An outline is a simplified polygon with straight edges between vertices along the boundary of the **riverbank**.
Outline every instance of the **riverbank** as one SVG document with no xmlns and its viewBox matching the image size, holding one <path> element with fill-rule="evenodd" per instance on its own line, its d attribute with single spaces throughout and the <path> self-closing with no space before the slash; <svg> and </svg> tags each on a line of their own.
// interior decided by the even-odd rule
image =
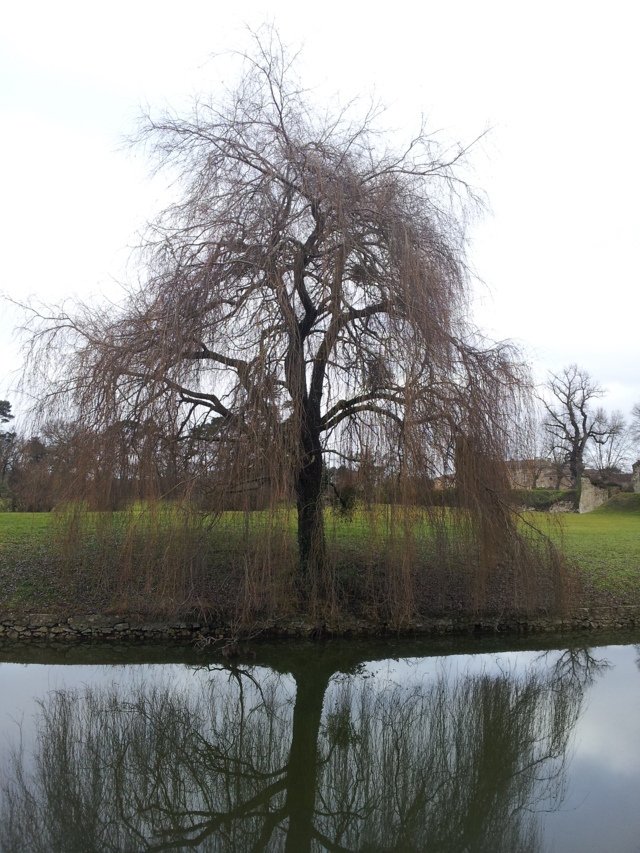
<svg viewBox="0 0 640 853">
<path fill-rule="evenodd" d="M 330 583 L 312 603 L 298 601 L 291 553 L 277 552 L 271 563 L 249 563 L 233 550 L 242 516 L 221 519 L 211 534 L 195 543 L 193 561 L 184 563 L 180 586 L 165 574 L 169 541 L 143 536 L 126 572 L 113 557 L 116 542 L 111 528 L 104 542 L 92 532 L 65 545 L 67 529 L 52 514 L 0 514 L 0 638 L 45 640 L 180 639 L 191 641 L 252 636 L 274 637 L 416 635 L 538 632 L 640 627 L 640 494 L 585 515 L 553 516 L 532 512 L 525 519 L 547 534 L 559 549 L 561 572 L 556 576 L 540 574 L 518 578 L 505 566 L 486 580 L 484 589 L 477 590 L 472 568 L 423 553 L 430 540 L 424 536 L 409 560 L 396 560 L 384 537 L 384 519 L 376 525 L 365 515 L 349 519 L 328 519 L 333 568 Z"/>
<path fill-rule="evenodd" d="M 334 622 L 327 621 L 314 623 L 302 618 L 279 619 L 257 623 L 249 629 L 227 624 L 195 620 L 156 621 L 119 614 L 90 614 L 84 616 L 40 613 L 0 614 L 0 643 L 6 640 L 24 640 L 44 642 L 98 642 L 177 641 L 230 643 L 247 638 L 269 639 L 350 637 L 466 635 L 471 634 L 509 634 L 611 630 L 632 630 L 640 627 L 640 605 L 581 607 L 562 615 L 541 614 L 536 616 L 498 614 L 481 616 L 471 614 L 443 615 L 406 621 L 402 623 L 374 623 L 359 619 L 344 619 Z"/>
</svg>

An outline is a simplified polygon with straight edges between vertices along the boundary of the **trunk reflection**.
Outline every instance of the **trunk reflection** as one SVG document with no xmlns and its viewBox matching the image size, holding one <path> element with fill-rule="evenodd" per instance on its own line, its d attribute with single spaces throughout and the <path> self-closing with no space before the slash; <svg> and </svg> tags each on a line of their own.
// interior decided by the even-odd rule
<svg viewBox="0 0 640 853">
<path fill-rule="evenodd" d="M 563 798 L 568 741 L 579 714 L 585 689 L 603 665 L 580 650 L 566 652 L 524 672 L 488 672 L 454 678 L 443 663 L 431 678 L 409 678 L 401 684 L 369 677 L 355 651 L 350 661 L 320 654 L 310 663 L 293 655 L 281 669 L 235 667 L 191 678 L 193 683 L 140 683 L 134 688 L 66 690 L 51 693 L 40 705 L 34 750 L 17 747 L 4 785 L 0 845 L 2 851 L 149 851 L 196 849 L 208 851 L 497 851 L 538 851 L 541 847 L 538 811 L 557 808 Z"/>
</svg>

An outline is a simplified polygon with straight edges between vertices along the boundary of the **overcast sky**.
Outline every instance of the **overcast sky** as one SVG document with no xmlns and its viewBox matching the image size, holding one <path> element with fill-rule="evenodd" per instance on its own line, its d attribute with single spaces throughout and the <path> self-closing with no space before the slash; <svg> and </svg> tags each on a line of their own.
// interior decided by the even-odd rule
<svg viewBox="0 0 640 853">
<path fill-rule="evenodd" d="M 513 338 L 523 346 L 539 377 L 575 361 L 610 390 L 604 403 L 627 414 L 640 397 L 640 240 L 640 161 L 638 157 L 638 13 L 635 3 L 612 0 L 608 4 L 563 0 L 514 3 L 494 0 L 375 4 L 326 0 L 322 3 L 184 0 L 180 3 L 114 0 L 109 3 L 25 1 L 4 6 L 0 42 L 0 86 L 2 203 L 0 210 L 1 290 L 18 299 L 31 294 L 54 301 L 69 295 L 113 294 L 137 230 L 162 202 L 163 185 L 148 182 L 145 158 L 122 151 L 122 140 L 142 104 L 176 103 L 225 79 L 225 61 L 209 62 L 210 54 L 246 44 L 245 24 L 255 29 L 269 16 L 286 43 L 303 46 L 300 69 L 305 84 L 342 101 L 373 92 L 389 106 L 388 122 L 409 135 L 422 116 L 447 139 L 467 142 L 492 127 L 473 157 L 474 182 L 488 193 L 492 213 L 473 228 L 472 263 L 486 286 L 478 288 L 476 319 L 493 338 Z M 10 339 L 17 317 L 3 305 L 0 317 L 0 396 L 15 398 L 8 372 L 18 364 L 16 342 Z"/>
</svg>

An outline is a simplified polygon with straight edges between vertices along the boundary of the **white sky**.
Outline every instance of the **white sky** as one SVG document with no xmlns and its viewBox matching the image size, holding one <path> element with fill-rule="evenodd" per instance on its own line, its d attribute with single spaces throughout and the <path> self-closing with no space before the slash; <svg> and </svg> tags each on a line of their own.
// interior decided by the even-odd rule
<svg viewBox="0 0 640 853">
<path fill-rule="evenodd" d="M 474 155 L 475 183 L 488 193 L 493 214 L 474 229 L 472 262 L 487 286 L 481 290 L 476 320 L 494 337 L 516 339 L 525 349 L 539 376 L 575 361 L 610 390 L 605 405 L 628 412 L 640 398 L 640 256 L 640 161 L 638 157 L 638 7 L 629 0 L 611 0 L 606 6 L 585 0 L 539 0 L 535 3 L 492 0 L 375 4 L 326 0 L 318 5 L 280 0 L 223 4 L 215 0 L 83 2 L 24 0 L 3 7 L 0 47 L 1 290 L 18 299 L 33 293 L 46 300 L 113 291 L 136 231 L 159 204 L 163 187 L 148 183 L 145 158 L 121 152 L 121 140 L 142 104 L 180 103 L 181 98 L 220 83 L 225 66 L 206 62 L 210 54 L 245 44 L 244 24 L 256 28 L 268 15 L 287 44 L 304 44 L 301 70 L 305 84 L 345 98 L 375 92 L 390 107 L 389 122 L 410 134 L 424 112 L 432 129 L 441 129 L 446 139 L 472 140 L 490 125 L 494 130 Z M 8 374 L 18 363 L 16 342 L 10 339 L 17 317 L 5 305 L 0 312 L 0 396 L 16 400 Z"/>
</svg>

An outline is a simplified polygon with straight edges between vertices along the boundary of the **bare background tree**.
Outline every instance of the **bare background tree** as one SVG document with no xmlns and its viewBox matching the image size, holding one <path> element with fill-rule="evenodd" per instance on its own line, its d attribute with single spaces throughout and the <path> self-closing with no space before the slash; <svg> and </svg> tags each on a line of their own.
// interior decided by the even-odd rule
<svg viewBox="0 0 640 853">
<path fill-rule="evenodd" d="M 423 126 L 402 150 L 395 149 L 382 131 L 375 106 L 358 119 L 350 109 L 333 113 L 316 104 L 297 78 L 293 64 L 274 31 L 257 35 L 236 88 L 218 96 L 196 98 L 189 115 L 145 115 L 135 139 L 174 180 L 181 196 L 151 224 L 140 251 L 140 280 L 120 307 L 33 308 L 29 324 L 28 381 L 42 383 L 42 413 L 73 419 L 79 433 L 101 441 L 86 458 L 101 460 L 104 470 L 134 471 L 142 494 L 186 499 L 209 509 L 252 508 L 248 498 L 260 491 L 272 512 L 293 497 L 296 509 L 301 594 L 316 588 L 327 564 L 322 491 L 327 458 L 384 473 L 391 504 L 414 505 L 419 481 L 423 503 L 431 504 L 438 477 L 455 471 L 459 504 L 469 511 L 481 565 L 505 564 L 520 549 L 508 505 L 508 485 L 503 459 L 509 428 L 523 390 L 524 371 L 510 346 L 487 343 L 470 323 L 467 300 L 470 281 L 465 256 L 465 224 L 478 199 L 461 175 L 467 149 L 440 147 Z M 96 490 L 99 476 L 74 477 L 77 487 Z M 107 475 L 108 492 L 117 479 Z"/>
<path fill-rule="evenodd" d="M 635 446 L 636 454 L 640 454 L 640 403 L 636 403 L 633 407 L 632 412 L 632 417 L 629 430 L 630 437 Z"/>
<path fill-rule="evenodd" d="M 632 460 L 632 444 L 631 433 L 621 412 L 617 409 L 609 415 L 599 408 L 596 412 L 596 419 L 600 426 L 605 429 L 606 433 L 602 439 L 589 445 L 586 456 L 587 466 L 604 473 L 609 472 L 619 472 L 629 467 Z"/>
<path fill-rule="evenodd" d="M 549 399 L 541 398 L 546 411 L 545 428 L 549 437 L 551 458 L 562 460 L 568 464 L 572 481 L 577 485 L 581 474 L 584 469 L 585 454 L 590 446 L 603 448 L 593 451 L 604 459 L 609 448 L 615 457 L 617 453 L 615 437 L 624 432 L 624 423 L 620 423 L 617 417 L 610 421 L 602 408 L 593 409 L 593 401 L 602 397 L 606 391 L 594 381 L 587 371 L 572 363 L 558 374 L 550 373 L 545 388 Z"/>
</svg>

